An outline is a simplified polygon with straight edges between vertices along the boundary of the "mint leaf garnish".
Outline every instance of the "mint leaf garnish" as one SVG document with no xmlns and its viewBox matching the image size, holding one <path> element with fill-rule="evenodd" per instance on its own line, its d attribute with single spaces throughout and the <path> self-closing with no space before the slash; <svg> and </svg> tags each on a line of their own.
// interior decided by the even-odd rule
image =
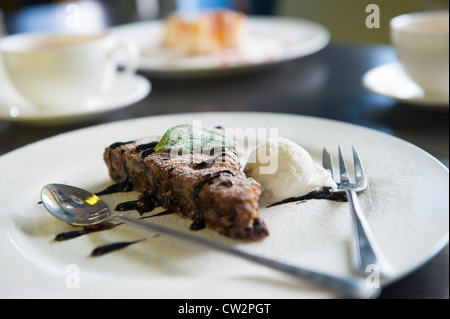
<svg viewBox="0 0 450 319">
<path fill-rule="evenodd" d="M 166 132 L 159 143 L 155 148 L 155 152 L 162 151 L 171 151 L 177 154 L 190 154 L 199 153 L 210 154 L 213 150 L 223 148 L 233 148 L 236 146 L 235 142 L 214 131 L 205 129 L 188 124 L 183 124 L 171 128 Z"/>
</svg>

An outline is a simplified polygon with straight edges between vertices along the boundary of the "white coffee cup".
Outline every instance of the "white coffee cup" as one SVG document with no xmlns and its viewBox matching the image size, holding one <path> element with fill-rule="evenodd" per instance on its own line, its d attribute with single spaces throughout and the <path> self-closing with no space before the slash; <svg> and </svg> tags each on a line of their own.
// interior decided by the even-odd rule
<svg viewBox="0 0 450 319">
<path fill-rule="evenodd" d="M 8 77 L 17 90 L 21 94 L 40 110 L 92 108 L 94 101 L 131 81 L 138 67 L 139 53 L 137 48 L 133 45 L 118 41 L 111 36 L 106 34 L 90 35 L 26 33 L 5 37 L 0 43 L 0 50 Z M 117 55 L 127 56 L 123 72 L 118 71 L 118 63 Z"/>
<path fill-rule="evenodd" d="M 399 16 L 392 19 L 390 25 L 392 42 L 396 50 L 401 65 L 408 76 L 428 93 L 436 95 L 449 95 L 449 11 L 432 11 L 430 12 L 424 12 L 412 13 Z"/>
</svg>

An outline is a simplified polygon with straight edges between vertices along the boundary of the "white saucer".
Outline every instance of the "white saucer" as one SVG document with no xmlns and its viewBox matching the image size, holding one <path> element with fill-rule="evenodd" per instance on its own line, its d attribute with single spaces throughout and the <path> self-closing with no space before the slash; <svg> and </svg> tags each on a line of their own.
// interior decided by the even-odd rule
<svg viewBox="0 0 450 319">
<path fill-rule="evenodd" d="M 436 95 L 425 92 L 423 89 L 411 80 L 407 76 L 398 62 L 394 62 L 373 69 L 366 73 L 363 79 L 363 84 L 366 89 L 370 91 L 381 95 L 386 96 L 407 104 L 412 104 L 422 106 L 428 106 L 448 108 L 449 104 L 449 95 Z"/>
<path fill-rule="evenodd" d="M 136 103 L 146 97 L 151 92 L 151 83 L 144 77 L 136 75 L 126 88 L 119 90 L 113 90 L 114 93 L 95 100 L 89 107 L 85 107 L 78 109 L 63 109 L 41 110 L 36 109 L 31 104 L 21 97 L 3 74 L 0 74 L 0 86 L 1 90 L 0 97 L 0 120 L 35 126 L 51 126 L 72 124 L 89 120 L 111 111 L 119 109 Z"/>
</svg>

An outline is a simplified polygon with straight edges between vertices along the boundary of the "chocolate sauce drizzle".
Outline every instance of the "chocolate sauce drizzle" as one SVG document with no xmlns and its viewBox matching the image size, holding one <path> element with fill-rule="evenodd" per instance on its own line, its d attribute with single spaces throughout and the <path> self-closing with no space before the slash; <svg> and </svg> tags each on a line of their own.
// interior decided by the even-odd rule
<svg viewBox="0 0 450 319">
<path fill-rule="evenodd" d="M 118 142 L 113 144 L 109 146 L 109 158 L 111 161 L 111 157 L 112 151 L 122 146 L 134 143 L 134 141 L 130 141 L 128 142 Z"/>
<path fill-rule="evenodd" d="M 207 160 L 204 161 L 195 165 L 195 169 L 202 169 L 206 168 L 209 165 L 213 163 L 219 161 L 217 160 L 222 159 L 222 162 L 226 161 L 224 159 L 225 156 L 232 156 L 228 153 L 224 152 L 219 155 L 211 159 Z"/>
<path fill-rule="evenodd" d="M 289 203 L 296 202 L 302 202 L 313 199 L 324 199 L 334 201 L 348 202 L 348 199 L 345 193 L 334 192 L 330 191 L 331 190 L 327 188 L 323 188 L 322 190 L 316 191 L 311 192 L 303 196 L 289 198 L 279 202 L 269 205 L 268 208 L 278 206 Z"/>
<path fill-rule="evenodd" d="M 95 194 L 97 196 L 99 196 L 113 194 L 121 192 L 125 193 L 134 191 L 133 190 L 133 184 L 131 179 L 127 173 L 126 176 L 123 182 L 112 185 L 108 187 L 102 191 Z"/>
<path fill-rule="evenodd" d="M 81 230 L 78 230 L 61 233 L 56 236 L 55 236 L 54 240 L 58 242 L 66 241 L 72 239 L 77 238 L 81 236 L 112 229 L 122 224 L 104 223 L 102 224 L 85 227 Z"/>
<path fill-rule="evenodd" d="M 118 142 L 113 144 L 109 146 L 109 150 L 112 151 L 122 146 L 130 144 L 135 143 L 135 141 L 131 141 L 127 142 Z"/>
<path fill-rule="evenodd" d="M 143 240 L 139 240 L 130 242 L 122 242 L 101 246 L 94 249 L 91 254 L 91 257 L 98 257 L 118 250 L 123 249 L 130 246 L 146 240 L 147 239 L 141 239 Z"/>
<path fill-rule="evenodd" d="M 152 143 L 143 144 L 136 147 L 135 151 L 142 154 L 139 155 L 143 158 L 143 159 L 151 155 L 155 152 L 155 147 L 160 143 L 158 142 L 150 142 Z"/>
<path fill-rule="evenodd" d="M 149 216 L 142 217 L 139 219 L 147 219 L 151 218 L 164 216 L 169 215 L 175 213 L 176 210 L 172 207 L 168 207 L 170 208 L 162 212 Z"/>
<path fill-rule="evenodd" d="M 211 174 L 207 174 L 204 180 L 203 180 L 195 187 L 194 192 L 194 199 L 198 199 L 199 194 L 206 184 L 211 182 L 216 179 L 222 176 L 222 174 L 229 174 L 233 176 L 235 176 L 236 175 L 232 172 L 228 170 L 223 170 L 225 171 L 220 171 L 212 175 Z"/>
<path fill-rule="evenodd" d="M 125 202 L 117 205 L 114 211 L 118 211 L 122 212 L 135 210 L 139 212 L 141 216 L 145 214 L 154 210 L 156 205 L 152 197 L 148 196 L 145 196 L 140 199 L 135 201 L 133 201 Z"/>
<path fill-rule="evenodd" d="M 135 150 L 137 152 L 142 152 L 148 150 L 153 149 L 157 146 L 159 142 L 156 141 L 156 142 L 147 143 L 147 144 L 138 145 Z"/>
</svg>

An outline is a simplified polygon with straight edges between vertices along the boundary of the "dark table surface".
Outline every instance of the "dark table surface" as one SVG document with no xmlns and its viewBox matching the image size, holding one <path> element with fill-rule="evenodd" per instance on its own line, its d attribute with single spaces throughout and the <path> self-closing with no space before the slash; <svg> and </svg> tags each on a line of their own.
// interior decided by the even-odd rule
<svg viewBox="0 0 450 319">
<path fill-rule="evenodd" d="M 395 53 L 391 46 L 377 45 L 354 45 L 338 43 L 333 43 L 319 53 L 308 57 L 284 63 L 274 67 L 249 74 L 212 79 L 159 79 L 147 74 L 153 84 L 153 91 L 149 96 L 137 104 L 113 112 L 93 121 L 66 127 L 36 128 L 0 121 L 0 155 L 20 147 L 57 134 L 94 125 L 127 119 L 163 114 L 218 111 L 242 111 L 277 112 L 307 115 L 338 120 L 376 129 L 413 143 L 433 155 L 448 167 L 449 161 L 449 123 L 448 108 L 438 109 L 400 104 L 393 100 L 367 92 L 362 86 L 361 80 L 365 72 L 372 68 L 396 60 Z M 384 288 L 381 298 L 449 298 L 449 251 L 448 246 L 430 261 L 411 274 Z"/>
</svg>

